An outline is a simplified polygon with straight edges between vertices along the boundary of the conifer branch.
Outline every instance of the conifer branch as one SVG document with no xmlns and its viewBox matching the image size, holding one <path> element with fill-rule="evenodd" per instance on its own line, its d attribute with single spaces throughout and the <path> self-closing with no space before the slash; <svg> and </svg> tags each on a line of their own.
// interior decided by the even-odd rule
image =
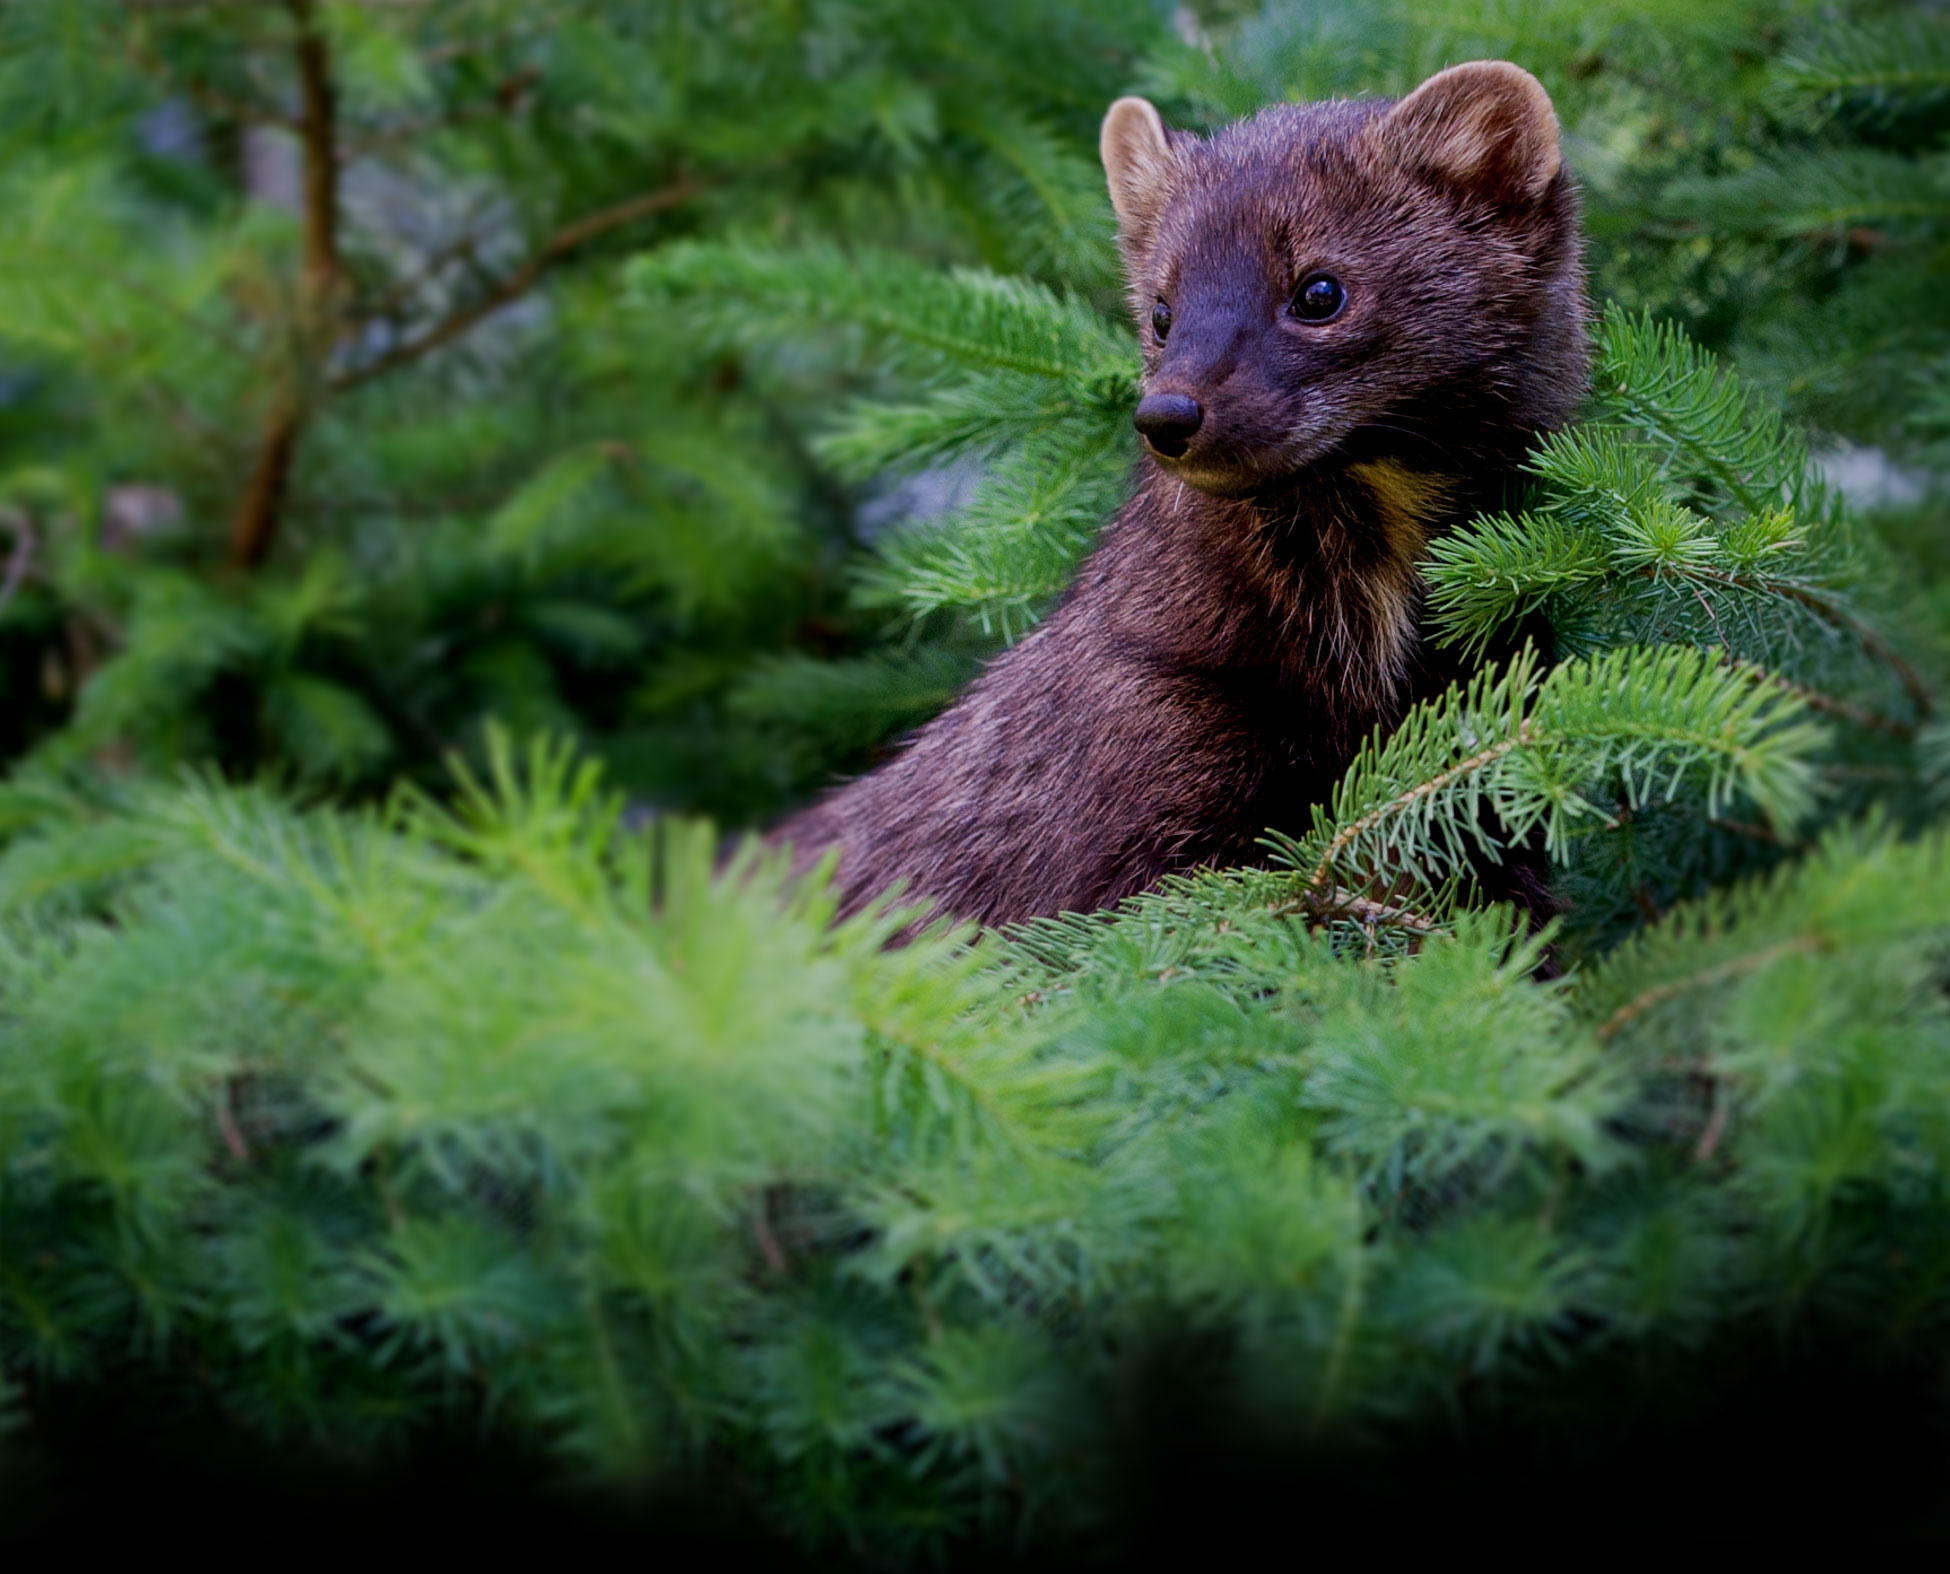
<svg viewBox="0 0 1950 1574">
<path fill-rule="evenodd" d="M 306 419 L 294 392 L 279 393 L 257 443 L 255 456 L 232 525 L 228 563 L 235 570 L 252 570 L 262 565 L 271 548 L 288 493 L 290 474 L 295 463 Z"/>
<path fill-rule="evenodd" d="M 1320 889 L 1318 882 L 1310 879 L 1307 897 L 1297 909 L 1320 921 L 1349 918 L 1364 925 L 1387 925 L 1419 934 L 1431 934 L 1443 931 L 1443 922 L 1436 916 L 1389 904 L 1337 886 Z"/>
<path fill-rule="evenodd" d="M 1922 674 L 1871 624 L 1832 598 L 1812 588 L 1784 582 L 1779 585 L 1779 593 L 1804 606 L 1854 639 L 1862 649 L 1894 674 L 1916 709 L 1920 718 L 1927 719 L 1934 711 L 1934 691 Z"/>
<path fill-rule="evenodd" d="M 315 12 L 316 0 L 288 0 L 296 27 L 294 50 L 300 96 L 298 127 L 304 153 L 302 168 L 303 261 L 308 309 L 319 316 L 329 309 L 342 271 L 338 240 L 340 163 L 338 94 L 329 42 Z M 307 325 L 322 329 L 322 322 Z"/>
<path fill-rule="evenodd" d="M 1737 790 L 1751 796 L 1778 825 L 1805 814 L 1814 796 L 1809 756 L 1824 735 L 1802 717 L 1800 700 L 1779 686 L 1720 665 L 1713 654 L 1675 645 L 1649 650 L 1626 647 L 1589 661 L 1569 661 L 1538 677 L 1534 652 L 1410 712 L 1391 737 L 1363 749 L 1304 839 L 1273 838 L 1281 862 L 1302 872 L 1309 889 L 1409 880 L 1431 890 L 1449 875 L 1466 874 L 1471 853 L 1500 857 L 1500 842 L 1482 819 L 1492 809 L 1506 838 L 1517 841 L 1539 826 L 1552 850 L 1560 849 L 1573 819 L 1606 817 L 1584 796 L 1594 782 L 1616 771 L 1627 805 L 1677 796 L 1691 777 L 1713 811 Z"/>
<path fill-rule="evenodd" d="M 523 263 L 476 298 L 414 338 L 397 345 L 368 362 L 347 369 L 332 378 L 330 387 L 340 392 L 356 388 L 450 344 L 486 318 L 525 295 L 555 266 L 581 246 L 607 233 L 683 203 L 705 189 L 705 182 L 683 177 L 668 185 L 591 213 L 560 227 Z"/>
<path fill-rule="evenodd" d="M 1791 681 L 1754 662 L 1728 655 L 1725 659 L 1729 666 L 1747 673 L 1756 680 L 1777 684 L 1800 699 L 1812 709 L 1836 717 L 1868 731 L 1875 731 L 1906 740 L 1915 739 L 1919 724 L 1879 713 L 1809 686 Z"/>
<path fill-rule="evenodd" d="M 1693 991 L 1736 980 L 1763 969 L 1788 956 L 1817 954 L 1826 947 L 1820 936 L 1803 935 L 1759 948 L 1751 952 L 1718 962 L 1688 976 L 1666 981 L 1647 989 L 1620 1005 L 1594 1031 L 1601 1042 L 1607 1042 L 1626 1026 L 1650 1010 Z"/>
<path fill-rule="evenodd" d="M 1777 90 L 1794 99 L 1839 102 L 1866 95 L 1887 96 L 1903 102 L 1950 92 L 1950 31 L 1937 16 L 1921 15 L 1912 17 L 1880 16 L 1873 24 L 1842 22 L 1821 28 L 1796 41 L 1769 72 Z"/>
<path fill-rule="evenodd" d="M 338 141 L 337 91 L 328 39 L 316 15 L 315 0 L 287 0 L 294 24 L 293 49 L 300 91 L 299 138 L 302 155 L 302 250 L 296 342 L 301 363 L 321 355 L 334 336 L 343 272 L 338 240 L 340 163 Z M 259 568 L 273 547 L 309 415 L 308 364 L 287 371 L 287 384 L 274 396 L 247 483 L 232 522 L 228 560 L 234 572 Z"/>
<path fill-rule="evenodd" d="M 1482 750 L 1429 777 L 1344 826 L 1327 843 L 1306 883 L 1316 891 L 1327 884 L 1342 854 L 1372 830 L 1393 817 L 1410 813 L 1432 798 L 1534 740 L 1528 722 L 1520 723 L 1516 735 Z"/>
<path fill-rule="evenodd" d="M 877 347 L 906 352 L 918 365 L 961 373 L 1010 373 L 1068 385 L 1096 406 L 1115 405 L 1130 393 L 1134 358 L 1127 337 L 1112 330 L 1087 304 L 1032 281 L 975 269 L 939 270 L 898 255 L 847 252 L 830 245 L 766 251 L 748 244 L 685 242 L 638 261 L 631 272 L 639 290 L 668 290 L 718 307 L 717 321 L 747 339 L 760 333 L 803 333 L 808 324 L 859 329 Z"/>
</svg>

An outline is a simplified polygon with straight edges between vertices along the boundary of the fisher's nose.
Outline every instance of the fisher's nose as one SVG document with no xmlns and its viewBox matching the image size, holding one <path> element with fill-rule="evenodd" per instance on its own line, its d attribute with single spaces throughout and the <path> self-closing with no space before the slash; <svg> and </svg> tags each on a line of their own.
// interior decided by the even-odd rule
<svg viewBox="0 0 1950 1574">
<path fill-rule="evenodd" d="M 1191 439 L 1202 423 L 1203 411 L 1198 401 L 1184 394 L 1170 393 L 1154 393 L 1140 400 L 1134 415 L 1134 425 L 1154 450 L 1164 457 L 1175 458 L 1183 454 Z"/>
</svg>

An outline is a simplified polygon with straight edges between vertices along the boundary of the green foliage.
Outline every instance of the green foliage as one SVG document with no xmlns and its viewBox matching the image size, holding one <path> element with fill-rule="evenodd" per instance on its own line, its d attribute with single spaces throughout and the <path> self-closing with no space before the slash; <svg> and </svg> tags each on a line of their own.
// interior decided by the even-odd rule
<svg viewBox="0 0 1950 1574">
<path fill-rule="evenodd" d="M 214 1381 L 257 1429 L 363 1447 L 453 1412 L 547 1441 L 570 1468 L 616 1482 L 727 1461 L 804 1534 L 895 1546 L 913 1522 L 974 1527 L 1072 1507 L 1148 1340 L 1185 1324 L 1228 1333 L 1224 1381 L 1270 1423 L 1325 1439 L 1489 1378 L 1514 1401 L 1629 1340 L 1685 1344 L 1786 1318 L 1883 1339 L 1942 1325 L 1944 1281 L 1930 1255 L 1861 1255 L 1896 1220 L 1912 1241 L 1945 1237 L 1950 1030 L 1935 983 L 1950 902 L 1944 838 L 1852 827 L 1795 867 L 1680 911 L 1572 982 L 1537 981 L 1540 939 L 1501 911 L 1465 913 L 1409 953 L 1363 962 L 1285 903 L 1241 900 L 1201 936 L 1157 926 L 1157 898 L 1076 933 L 1000 954 L 943 929 L 888 951 L 897 912 L 835 926 L 817 889 L 785 895 L 777 865 L 748 853 L 717 873 L 701 827 L 627 835 L 591 767 L 499 742 L 449 810 L 417 797 L 380 815 L 299 815 L 266 793 L 205 786 L 143 793 L 104 813 L 57 791 L 14 791 L 19 834 L 0 864 L 6 1255 L 0 1349 L 31 1410 L 139 1367 L 168 1382 Z"/>
<path fill-rule="evenodd" d="M 1625 648 L 1595 659 L 1566 661 L 1539 677 L 1530 654 L 1414 710 L 1395 732 L 1356 757 L 1328 805 L 1315 807 L 1313 832 L 1303 839 L 1279 839 L 1284 858 L 1312 885 L 1358 890 L 1377 883 L 1413 900 L 1440 892 L 1476 848 L 1496 857 L 1501 836 L 1517 843 L 1539 832 L 1548 851 L 1561 855 L 1581 821 L 1605 824 L 1613 811 L 1588 796 L 1594 783 L 1606 783 L 1624 811 L 1680 796 L 1687 783 L 1712 815 L 1739 803 L 1756 809 L 1777 828 L 1793 828 L 1811 809 L 1816 787 L 1807 760 L 1823 740 L 1792 692 L 1686 645 L 1657 649 Z"/>
<path fill-rule="evenodd" d="M 1668 640 L 1718 647 L 1730 658 L 1783 671 L 1808 685 L 1837 684 L 1845 694 L 1902 712 L 1907 726 L 1928 696 L 1914 672 L 1871 628 L 1852 603 L 1854 591 L 1888 594 L 1888 573 L 1810 470 L 1806 448 L 1765 402 L 1672 328 L 1626 317 L 1614 307 L 1603 327 L 1594 373 L 1594 419 L 1545 440 L 1530 463 L 1539 485 L 1533 508 L 1520 519 L 1492 518 L 1432 545 L 1429 575 L 1436 625 L 1446 638 L 1476 650 L 1530 612 L 1543 609 L 1563 646 L 1592 650 Z"/>
<path fill-rule="evenodd" d="M 890 603 L 918 616 L 947 610 L 971 617 L 985 634 L 1011 639 L 1023 632 L 1063 587 L 1120 493 L 1133 451 L 1127 412 L 1135 396 L 1136 365 L 1128 339 L 1089 306 L 1026 282 L 966 271 L 947 276 L 898 257 L 721 247 L 675 249 L 634 268 L 640 290 L 702 298 L 699 326 L 761 342 L 791 342 L 811 324 L 853 336 L 837 352 L 905 371 L 930 392 L 917 402 L 858 401 L 819 442 L 819 451 L 845 475 L 858 481 L 951 460 L 985 464 L 982 481 L 953 519 L 893 535 L 867 573 L 868 601 Z"/>
<path fill-rule="evenodd" d="M 260 7 L 8 7 L 0 315 L 0 507 L 28 522 L 34 543 L 23 588 L 0 598 L 0 635 L 31 699 L 0 743 L 10 758 L 45 744 L 50 763 L 117 749 L 152 767 L 205 759 L 376 796 L 397 773 L 432 782 L 449 747 L 478 752 L 486 715 L 572 734 L 608 759 L 640 797 L 750 817 L 871 746 L 800 729 L 783 761 L 774 731 L 732 700 L 754 668 L 871 645 L 886 617 L 846 598 L 851 506 L 806 445 L 807 425 L 751 340 L 716 342 L 617 305 L 616 263 L 759 228 L 830 259 L 808 288 L 854 277 L 832 242 L 881 247 L 917 293 L 893 309 L 923 323 L 945 281 L 914 255 L 990 270 L 992 306 L 955 342 L 1029 378 L 1081 346 L 1031 342 L 1052 310 L 1114 360 L 1095 315 L 1019 272 L 1101 292 L 1111 275 L 1109 214 L 1088 137 L 1158 21 L 1108 6 L 966 9 L 848 0 L 802 28 L 709 2 L 657 14 L 613 3 L 524 18 L 497 0 L 397 8 L 294 3 Z M 334 584 L 329 614 L 289 621 L 322 572 Z"/>
<path fill-rule="evenodd" d="M 1334 1452 L 1487 1423 L 1609 1423 L 1661 1375 L 1715 1392 L 1718 1353 L 1835 1342 L 1940 1369 L 1950 1314 L 1949 730 L 1940 715 L 1950 564 L 1943 545 L 1946 43 L 1939 15 L 1755 0 L 1713 6 L 1352 0 L 1181 9 L 844 1 L 789 16 L 735 5 L 150 6 L 0 5 L 0 986 L 0 1458 L 28 1459 L 105 1397 L 295 1450 L 374 1460 L 438 1434 L 509 1442 L 565 1478 L 625 1489 L 716 1481 L 767 1530 L 896 1562 L 967 1543 L 1095 1536 L 1137 1395 L 1182 1357 L 1229 1430 Z M 1546 81 L 1586 195 L 1600 326 L 1589 407 L 1532 454 L 1521 496 L 1431 546 L 1428 601 L 1441 637 L 1479 654 L 1547 624 L 1553 639 L 1428 702 L 1364 751 L 1310 824 L 1270 827 L 1264 867 L 1187 873 L 1119 907 L 980 935 L 882 905 L 840 924 L 827 888 L 682 811 L 739 826 L 878 756 L 1051 606 L 1128 481 L 1135 372 L 1092 138 L 1105 102 L 1135 87 L 1195 127 L 1286 97 L 1401 91 L 1444 63 L 1513 57 Z M 1519 838 L 1548 851 L 1565 914 L 1540 932 L 1479 895 Z M 1839 438 L 1865 445 L 1897 507 L 1858 507 Z"/>
</svg>

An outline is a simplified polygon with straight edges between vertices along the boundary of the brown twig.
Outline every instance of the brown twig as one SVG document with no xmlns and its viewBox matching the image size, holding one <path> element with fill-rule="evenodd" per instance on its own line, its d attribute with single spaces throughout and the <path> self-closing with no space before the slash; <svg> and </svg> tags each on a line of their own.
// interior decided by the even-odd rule
<svg viewBox="0 0 1950 1574">
<path fill-rule="evenodd" d="M 1717 1081 L 1714 1085 L 1713 1099 L 1708 1119 L 1694 1153 L 1695 1162 L 1704 1163 L 1710 1160 L 1723 1136 L 1728 1123 L 1730 1103 L 1720 1085 Z"/>
<path fill-rule="evenodd" d="M 687 178 L 588 215 L 558 229 L 518 268 L 489 287 L 481 296 L 461 307 L 417 337 L 400 344 L 366 364 L 349 369 L 332 379 L 331 386 L 336 392 L 355 388 L 451 343 L 488 316 L 523 296 L 554 266 L 580 246 L 602 234 L 681 203 L 702 189 L 702 184 Z"/>
<path fill-rule="evenodd" d="M 1633 1020 L 1659 1005 L 1697 989 L 1738 978 L 1767 966 L 1789 955 L 1818 953 L 1827 946 L 1819 936 L 1804 935 L 1716 965 L 1682 979 L 1649 988 L 1617 1008 L 1596 1031 L 1600 1042 L 1608 1041 Z"/>
<path fill-rule="evenodd" d="M 1787 679 L 1756 663 L 1738 657 L 1726 656 L 1726 664 L 1759 680 L 1770 682 L 1793 693 L 1812 709 L 1832 715 L 1868 730 L 1881 731 L 1903 739 L 1914 738 L 1916 725 L 1892 718 Z"/>
<path fill-rule="evenodd" d="M 231 1105 L 229 1085 L 227 1081 L 220 1089 L 216 1101 L 216 1119 L 220 1136 L 233 1159 L 240 1163 L 248 1163 L 251 1158 L 250 1150 L 241 1130 L 238 1125 Z"/>
<path fill-rule="evenodd" d="M 788 1267 L 787 1260 L 767 1217 L 765 1199 L 761 1197 L 753 1215 L 753 1228 L 755 1241 L 768 1268 L 775 1274 L 784 1274 Z"/>
<path fill-rule="evenodd" d="M 1318 918 L 1348 917 L 1364 924 L 1387 924 L 1424 934 L 1437 932 L 1443 927 L 1438 920 L 1409 909 L 1393 906 L 1334 886 L 1325 892 L 1311 893 L 1305 909 Z"/>
<path fill-rule="evenodd" d="M 285 0 L 294 21 L 293 49 L 301 95 L 297 129 L 303 157 L 302 268 L 299 296 L 298 365 L 269 408 L 247 484 L 232 522 L 228 563 L 236 571 L 260 567 L 272 548 L 311 410 L 308 369 L 324 365 L 344 326 L 340 308 L 346 279 L 339 246 L 339 178 L 344 161 L 329 40 L 316 15 L 316 0 Z M 591 239 L 689 199 L 701 186 L 686 176 L 670 185 L 580 217 L 558 229 L 520 266 L 425 331 L 364 363 L 324 380 L 324 389 L 336 393 L 355 388 L 451 343 L 494 312 L 524 295 L 555 265 Z M 529 78 L 519 71 L 502 85 L 524 90 Z"/>
<path fill-rule="evenodd" d="M 308 358 L 332 338 L 334 310 L 343 275 L 338 243 L 339 177 L 337 104 L 329 41 L 317 20 L 314 0 L 286 0 L 295 24 L 293 47 L 300 88 L 299 139 L 303 155 L 302 268 L 299 302 L 300 357 Z M 257 456 L 232 525 L 228 562 L 233 570 L 246 571 L 260 567 L 273 544 L 307 418 L 300 367 L 290 375 L 290 384 L 274 401 L 258 443 Z"/>
<path fill-rule="evenodd" d="M 1789 838 L 1765 825 L 1712 815 L 1707 821 L 1712 827 L 1780 848 L 1792 850 L 1806 850 L 1811 844 L 1804 840 Z"/>
<path fill-rule="evenodd" d="M 233 521 L 229 561 L 234 570 L 256 569 L 267 556 L 283 506 L 304 420 L 294 395 L 281 395 L 265 426 L 247 484 Z"/>
<path fill-rule="evenodd" d="M 298 69 L 301 99 L 300 134 L 305 153 L 303 173 L 304 265 L 310 292 L 315 297 L 326 296 L 336 283 L 340 272 L 338 241 L 338 185 L 339 177 L 337 99 L 328 38 L 316 21 L 313 0 L 289 0 L 297 27 L 294 50 Z"/>
<path fill-rule="evenodd" d="M 1919 672 L 1872 626 L 1820 591 L 1789 581 L 1775 579 L 1759 585 L 1742 575 L 1695 567 L 1687 573 L 1734 588 L 1775 593 L 1802 606 L 1822 620 L 1851 636 L 1864 651 L 1891 670 L 1922 717 L 1927 717 L 1933 712 L 1934 692 Z"/>
</svg>

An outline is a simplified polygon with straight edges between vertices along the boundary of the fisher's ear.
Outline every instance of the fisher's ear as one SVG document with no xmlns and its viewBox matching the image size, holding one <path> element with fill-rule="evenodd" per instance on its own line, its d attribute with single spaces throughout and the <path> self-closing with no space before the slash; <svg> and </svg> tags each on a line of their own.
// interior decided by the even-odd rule
<svg viewBox="0 0 1950 1574">
<path fill-rule="evenodd" d="M 1128 233 L 1141 229 L 1157 215 L 1167 196 L 1174 161 L 1169 136 L 1155 107 L 1143 97 L 1127 96 L 1111 104 L 1100 132 L 1100 149 L 1113 204 L 1122 228 Z"/>
<path fill-rule="evenodd" d="M 1369 134 L 1406 167 L 1447 184 L 1465 187 L 1504 202 L 1533 202 L 1549 187 L 1561 168 L 1558 121 L 1547 93 L 1533 75 L 1506 61 L 1478 61 L 1451 67 L 1428 79 L 1370 127 Z"/>
</svg>

